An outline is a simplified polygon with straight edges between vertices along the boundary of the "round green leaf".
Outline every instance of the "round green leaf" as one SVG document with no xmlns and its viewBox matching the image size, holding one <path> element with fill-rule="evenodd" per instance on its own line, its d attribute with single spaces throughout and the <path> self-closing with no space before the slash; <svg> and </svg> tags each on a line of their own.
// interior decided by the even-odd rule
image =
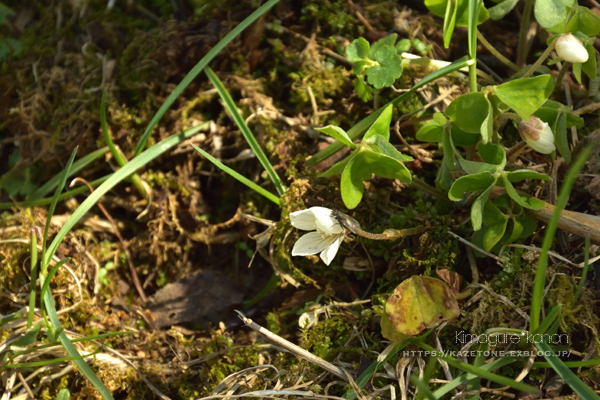
<svg viewBox="0 0 600 400">
<path fill-rule="evenodd" d="M 366 164 L 364 168 L 376 175 L 385 178 L 392 179 L 396 179 L 409 184 L 412 180 L 410 172 L 402 163 L 395 159 L 377 152 L 366 150 L 361 153 L 361 160 Z"/>
<path fill-rule="evenodd" d="M 471 133 L 481 133 L 481 126 L 488 114 L 489 104 L 484 95 L 478 92 L 479 93 L 472 93 L 464 94 L 455 99 L 447 108 L 445 114 L 449 118 L 450 118 L 457 127 L 466 132 Z"/>
<path fill-rule="evenodd" d="M 484 162 L 490 164 L 497 165 L 503 168 L 506 164 L 506 154 L 502 146 L 490 143 L 486 144 L 482 144 L 478 146 L 478 150 L 481 157 Z"/>
<path fill-rule="evenodd" d="M 376 58 L 375 54 L 376 54 L 379 49 L 385 46 L 391 47 L 393 48 L 397 39 L 397 35 L 396 33 L 392 33 L 376 41 L 371 47 L 368 54 L 369 58 L 375 60 Z"/>
<path fill-rule="evenodd" d="M 543 27 L 547 29 L 552 28 L 566 21 L 567 14 L 567 10 L 562 0 L 536 0 L 534 11 L 537 22 Z"/>
<path fill-rule="evenodd" d="M 468 0 L 456 0 L 456 26 L 464 27 L 468 27 Z M 445 17 L 448 0 L 425 0 L 426 7 L 434 14 L 439 17 Z M 482 4 L 479 8 L 477 23 L 478 25 L 486 21 L 489 17 L 489 12 Z"/>
<path fill-rule="evenodd" d="M 457 127 L 457 126 L 453 125 L 451 129 L 451 135 L 454 146 L 459 146 L 466 147 L 473 146 L 479 142 L 481 138 L 481 134 L 476 134 L 468 133 Z"/>
</svg>

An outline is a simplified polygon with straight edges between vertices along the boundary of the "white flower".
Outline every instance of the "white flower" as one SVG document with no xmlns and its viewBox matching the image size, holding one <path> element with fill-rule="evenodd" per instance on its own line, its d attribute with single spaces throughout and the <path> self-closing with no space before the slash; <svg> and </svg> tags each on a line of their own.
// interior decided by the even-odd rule
<svg viewBox="0 0 600 400">
<path fill-rule="evenodd" d="M 532 115 L 530 118 L 530 122 L 521 121 L 517 124 L 517 128 L 521 136 L 532 149 L 543 154 L 549 154 L 555 151 L 554 138 L 553 132 L 547 123 L 542 121 L 537 117 Z"/>
<path fill-rule="evenodd" d="M 589 56 L 587 50 L 579 39 L 570 33 L 560 36 L 556 41 L 556 50 L 559 57 L 566 61 L 573 63 L 585 63 L 588 59 Z"/>
<path fill-rule="evenodd" d="M 345 231 L 336 219 L 331 216 L 332 210 L 324 207 L 312 207 L 312 208 L 291 213 L 290 216 L 291 224 L 296 228 L 309 231 L 313 231 L 302 236 L 295 244 L 292 250 L 292 256 L 305 256 L 320 253 L 320 257 L 326 265 L 329 265 L 335 256 L 344 237 Z"/>
</svg>

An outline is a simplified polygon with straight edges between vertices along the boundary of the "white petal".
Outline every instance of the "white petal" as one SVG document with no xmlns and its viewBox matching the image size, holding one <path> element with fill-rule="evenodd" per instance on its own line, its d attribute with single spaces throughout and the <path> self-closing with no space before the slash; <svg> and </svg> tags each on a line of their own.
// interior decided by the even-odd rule
<svg viewBox="0 0 600 400">
<path fill-rule="evenodd" d="M 312 209 L 306 209 L 304 210 L 297 211 L 290 214 L 290 219 L 292 226 L 293 226 L 299 229 L 306 230 L 317 230 L 316 220 L 315 216 L 311 210 Z"/>
<path fill-rule="evenodd" d="M 325 235 L 319 232 L 310 232 L 299 238 L 299 240 L 295 244 L 292 250 L 292 256 L 303 256 L 316 254 L 323 251 L 331 245 L 332 239 L 335 240 L 335 236 L 331 235 Z"/>
<path fill-rule="evenodd" d="M 538 140 L 526 140 L 529 146 L 536 151 L 545 154 L 549 154 L 556 150 L 554 143 L 554 136 L 551 129 L 548 124 L 544 122 L 540 131 Z"/>
<path fill-rule="evenodd" d="M 311 210 L 315 216 L 317 228 L 323 232 L 333 234 L 337 234 L 342 233 L 344 229 L 342 227 L 336 219 L 332 215 L 332 210 L 327 208 L 321 207 L 313 207 L 309 210 Z"/>
<path fill-rule="evenodd" d="M 556 41 L 556 50 L 558 54 L 563 60 L 574 63 L 583 63 L 587 61 L 589 56 L 586 49 L 580 40 L 576 37 L 570 33 L 561 35 Z"/>
<path fill-rule="evenodd" d="M 344 235 L 342 234 L 337 236 L 332 236 L 330 237 L 335 238 L 333 242 L 325 250 L 321 252 L 320 256 L 323 261 L 326 265 L 329 265 L 337 253 L 341 243 L 343 241 Z"/>
</svg>

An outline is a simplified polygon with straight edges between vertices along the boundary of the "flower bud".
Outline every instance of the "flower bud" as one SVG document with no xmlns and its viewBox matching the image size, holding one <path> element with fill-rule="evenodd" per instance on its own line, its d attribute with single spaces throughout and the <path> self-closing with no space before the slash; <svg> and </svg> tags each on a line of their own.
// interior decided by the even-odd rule
<svg viewBox="0 0 600 400">
<path fill-rule="evenodd" d="M 555 151 L 554 138 L 553 132 L 547 123 L 542 121 L 537 117 L 532 115 L 530 118 L 530 122 L 521 121 L 517 124 L 517 128 L 523 140 L 535 151 L 545 154 L 549 154 Z"/>
<path fill-rule="evenodd" d="M 560 36 L 556 41 L 556 50 L 559 57 L 566 61 L 573 63 L 585 63 L 588 59 L 588 53 L 581 41 L 570 33 Z"/>
</svg>

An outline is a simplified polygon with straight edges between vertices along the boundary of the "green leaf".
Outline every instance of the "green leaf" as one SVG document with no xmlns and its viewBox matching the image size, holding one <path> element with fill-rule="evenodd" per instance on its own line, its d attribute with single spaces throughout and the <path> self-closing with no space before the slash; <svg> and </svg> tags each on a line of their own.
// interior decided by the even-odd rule
<svg viewBox="0 0 600 400">
<path fill-rule="evenodd" d="M 525 169 L 522 170 L 518 170 L 509 172 L 508 171 L 507 176 L 510 182 L 516 182 L 521 181 L 527 179 L 538 179 L 546 181 L 553 181 L 548 175 Z"/>
<path fill-rule="evenodd" d="M 554 88 L 554 80 L 552 76 L 548 75 L 542 75 L 531 78 L 525 78 L 517 79 L 495 87 L 495 92 L 501 101 L 517 112 L 522 119 L 529 121 L 529 117 L 547 101 Z"/>
<path fill-rule="evenodd" d="M 396 179 L 409 184 L 412 180 L 410 172 L 402 163 L 395 159 L 386 155 L 369 150 L 361 151 L 361 164 L 365 171 L 369 171 L 378 176 L 390 179 Z"/>
<path fill-rule="evenodd" d="M 468 0 L 457 0 L 456 10 L 456 26 L 463 27 L 468 27 Z M 439 17 L 444 18 L 446 14 L 447 4 L 448 0 L 425 0 L 426 7 L 434 14 Z M 489 17 L 489 13 L 485 7 L 481 6 L 479 10 L 477 22 L 480 24 L 486 21 Z"/>
<path fill-rule="evenodd" d="M 489 252 L 503 237 L 507 227 L 508 219 L 492 202 L 486 201 L 483 212 L 483 224 L 488 228 L 484 234 L 483 239 L 483 246 L 484 250 Z"/>
<path fill-rule="evenodd" d="M 511 233 L 506 235 L 507 239 L 503 241 L 503 243 L 508 244 L 512 243 L 521 238 L 521 236 L 523 232 L 523 226 L 520 221 L 519 222 L 517 218 L 512 218 L 510 219 L 511 225 L 510 229 L 506 230 Z"/>
<path fill-rule="evenodd" d="M 398 54 L 400 54 L 404 52 L 408 52 L 412 46 L 410 39 L 401 39 L 396 45 L 395 47 L 397 51 Z"/>
<path fill-rule="evenodd" d="M 592 44 L 588 44 L 585 46 L 588 53 L 589 58 L 586 62 L 582 64 L 582 69 L 585 74 L 591 79 L 595 79 L 597 72 L 597 65 L 596 52 Z"/>
<path fill-rule="evenodd" d="M 56 400 L 69 400 L 70 398 L 70 393 L 68 389 L 61 389 L 57 395 Z"/>
<path fill-rule="evenodd" d="M 479 153 L 482 159 L 485 163 L 490 164 L 496 165 L 502 168 L 506 165 L 506 154 L 503 147 L 499 145 L 489 143 L 487 144 L 481 144 L 478 148 Z"/>
<path fill-rule="evenodd" d="M 389 87 L 393 85 L 396 79 L 398 79 L 402 74 L 403 70 L 402 63 L 402 58 L 397 53 L 395 48 L 388 46 L 382 46 L 375 54 L 375 60 L 380 64 L 370 67 L 367 71 L 367 79 L 369 84 L 373 85 L 376 89 L 380 89 L 384 87 Z"/>
<path fill-rule="evenodd" d="M 425 142 L 441 142 L 442 140 L 444 128 L 436 125 L 429 125 L 420 129 L 416 134 L 416 139 Z"/>
<path fill-rule="evenodd" d="M 333 125 L 329 125 L 321 128 L 315 128 L 315 130 L 330 136 L 338 140 L 343 143 L 347 146 L 353 148 L 351 149 L 356 149 L 356 145 L 352 143 L 352 140 L 348 136 L 346 132 L 341 128 Z"/>
<path fill-rule="evenodd" d="M 519 0 L 505 0 L 492 7 L 488 8 L 490 19 L 495 20 L 499 20 L 505 17 L 515 7 Z"/>
<path fill-rule="evenodd" d="M 361 61 L 367 58 L 369 53 L 370 46 L 368 41 L 361 37 L 356 39 L 350 44 L 345 49 L 347 59 L 352 62 L 356 62 Z"/>
<path fill-rule="evenodd" d="M 479 142 L 482 136 L 478 133 L 476 134 L 468 133 L 459 128 L 453 124 L 451 128 L 451 135 L 452 141 L 455 146 L 459 146 L 466 147 L 473 146 Z"/>
<path fill-rule="evenodd" d="M 589 37 L 594 37 L 600 33 L 600 17 L 588 8 L 583 6 L 576 6 L 572 8 L 576 12 L 567 25 L 560 33 L 571 33 L 576 34 L 580 32 Z"/>
<path fill-rule="evenodd" d="M 368 129 L 363 138 L 364 141 L 368 141 L 372 137 L 376 135 L 382 135 L 388 142 L 390 134 L 389 130 L 391 122 L 393 106 L 390 104 L 385 107 L 377 117 L 377 118 Z"/>
<path fill-rule="evenodd" d="M 405 155 L 401 153 L 384 137 L 380 135 L 375 135 L 370 138 L 365 142 L 373 151 L 377 152 L 401 162 L 409 162 L 414 160 L 411 156 Z"/>
<path fill-rule="evenodd" d="M 508 178 L 507 176 L 503 176 L 502 179 L 507 192 L 510 197 L 519 205 L 525 208 L 536 210 L 544 208 L 545 202 L 535 198 L 527 196 L 523 196 L 519 195 Z"/>
<path fill-rule="evenodd" d="M 534 218 L 528 215 L 524 214 L 523 216 L 519 218 L 521 220 L 519 221 L 523 228 L 523 230 L 519 238 L 520 239 L 524 239 L 530 236 L 536 231 L 537 227 L 537 220 Z"/>
<path fill-rule="evenodd" d="M 358 76 L 355 80 L 354 83 L 355 89 L 357 92 L 357 94 L 362 101 L 367 102 L 373 99 L 372 92 L 373 94 L 373 89 L 365 83 L 362 76 Z"/>
<path fill-rule="evenodd" d="M 560 24 L 564 24 L 566 22 L 567 10 L 565 5 L 562 0 L 536 0 L 534 11 L 537 22 L 543 27 L 547 29 L 553 28 Z"/>
<path fill-rule="evenodd" d="M 498 171 L 498 166 L 496 165 L 466 160 L 462 157 L 458 159 L 462 169 L 466 171 L 469 175 L 475 174 L 479 174 L 485 172 L 489 172 L 487 173 L 493 174 Z"/>
<path fill-rule="evenodd" d="M 482 227 L 483 217 L 483 210 L 488 200 L 490 194 L 495 184 L 496 180 L 494 179 L 488 188 L 473 202 L 470 215 L 472 224 L 474 231 L 478 231 Z"/>
<path fill-rule="evenodd" d="M 577 82 L 580 84 L 582 83 L 581 75 L 582 69 L 582 63 L 575 63 L 572 65 L 573 71 L 573 73 L 575 77 Z"/>
<path fill-rule="evenodd" d="M 368 57 L 373 60 L 377 60 L 375 55 L 380 48 L 387 46 L 393 48 L 397 39 L 398 34 L 392 33 L 378 40 L 373 44 L 368 52 Z"/>
<path fill-rule="evenodd" d="M 364 190 L 363 180 L 364 174 L 364 168 L 361 172 L 361 167 L 365 167 L 358 156 L 352 158 L 348 163 L 345 168 L 342 175 L 340 187 L 343 202 L 348 209 L 353 209 L 357 207 L 362 198 Z"/>
<path fill-rule="evenodd" d="M 565 113 L 560 113 L 555 123 L 554 127 L 555 139 L 555 145 L 557 149 L 563 157 L 567 165 L 569 165 L 571 161 L 571 152 L 569 146 L 567 135 L 566 121 L 567 117 Z"/>
<path fill-rule="evenodd" d="M 486 117 L 481 126 L 481 131 L 482 143 L 485 144 L 491 142 L 494 132 L 493 126 L 494 124 L 494 117 L 493 110 L 492 106 L 490 102 L 486 97 L 485 99 L 487 103 L 488 107 Z"/>
<path fill-rule="evenodd" d="M 462 200 L 464 193 L 468 191 L 475 192 L 488 189 L 495 181 L 493 175 L 488 172 L 484 172 L 482 173 L 469 175 L 461 177 L 455 181 L 449 191 L 448 196 L 451 200 L 456 201 Z"/>
<path fill-rule="evenodd" d="M 448 49 L 453 34 L 456 23 L 457 12 L 458 10 L 454 1 L 448 1 L 446 5 L 446 12 L 444 18 L 443 33 L 444 43 L 444 47 Z"/>
<path fill-rule="evenodd" d="M 442 147 L 444 155 L 443 160 L 447 167 L 451 171 L 456 169 L 454 158 L 454 150 L 450 135 L 447 131 L 447 129 L 444 129 L 442 139 Z"/>
<path fill-rule="evenodd" d="M 477 93 L 472 93 L 464 94 L 455 99 L 447 108 L 445 112 L 446 116 L 451 119 L 456 126 L 462 130 L 469 133 L 480 133 L 482 124 L 488 116 L 489 104 L 485 97 L 486 96 L 479 92 Z"/>
</svg>

